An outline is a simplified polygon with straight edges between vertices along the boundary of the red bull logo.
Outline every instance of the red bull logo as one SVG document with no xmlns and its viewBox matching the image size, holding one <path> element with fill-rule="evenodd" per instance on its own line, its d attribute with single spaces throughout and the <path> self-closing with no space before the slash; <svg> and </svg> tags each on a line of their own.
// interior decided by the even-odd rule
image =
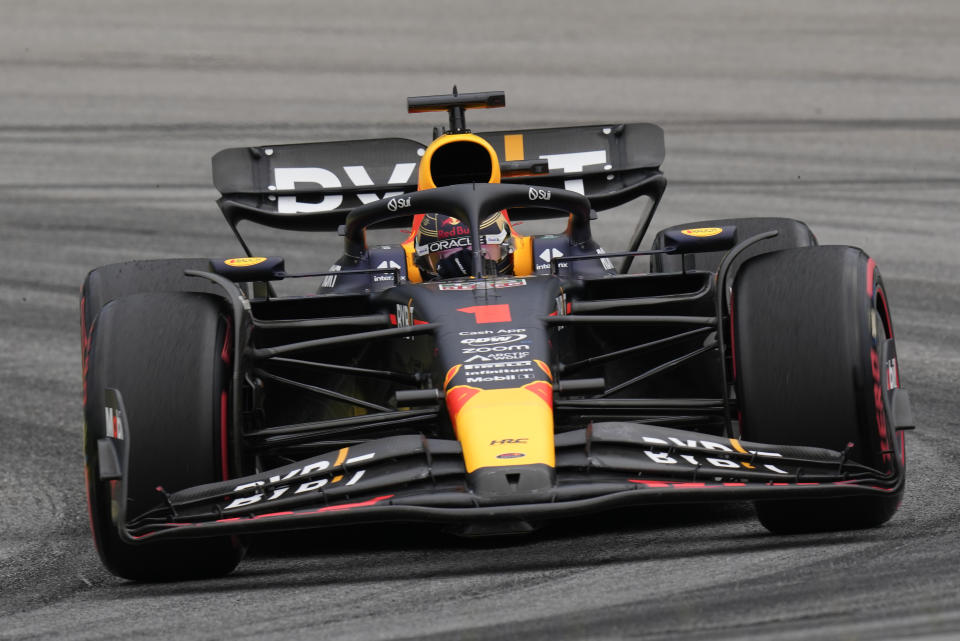
<svg viewBox="0 0 960 641">
<path fill-rule="evenodd" d="M 439 239 L 445 239 L 465 236 L 469 237 L 470 233 L 469 228 L 461 224 L 457 224 L 453 225 L 444 223 L 438 230 L 437 234 Z"/>
</svg>

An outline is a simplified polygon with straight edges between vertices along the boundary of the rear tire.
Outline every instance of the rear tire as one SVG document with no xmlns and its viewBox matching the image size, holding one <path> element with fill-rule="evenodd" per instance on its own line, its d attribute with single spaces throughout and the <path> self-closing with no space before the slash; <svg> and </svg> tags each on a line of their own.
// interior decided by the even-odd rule
<svg viewBox="0 0 960 641">
<path fill-rule="evenodd" d="M 742 438 L 761 443 L 807 445 L 842 451 L 851 443 L 848 458 L 885 472 L 896 472 L 901 454 L 890 416 L 890 390 L 880 372 L 892 347 L 892 332 L 882 280 L 872 260 L 857 248 L 829 246 L 787 250 L 758 256 L 743 265 L 733 287 L 733 314 L 736 380 Z M 901 490 L 882 496 L 859 496 L 846 498 L 756 502 L 757 515 L 765 528 L 781 534 L 875 527 L 891 519 L 903 495 Z"/>
<path fill-rule="evenodd" d="M 88 500 L 92 530 L 100 559 L 111 572 L 126 579 L 145 581 L 177 580 L 220 576 L 234 570 L 244 550 L 230 537 L 132 545 L 121 539 L 115 519 L 120 482 L 101 480 L 97 440 L 108 435 L 104 409 L 104 389 L 119 389 L 125 405 L 129 449 L 127 521 L 163 502 L 157 486 L 168 492 L 223 479 L 221 412 L 222 395 L 228 390 L 229 369 L 224 361 L 226 324 L 214 298 L 199 293 L 151 293 L 121 297 L 102 308 L 91 331 L 85 361 L 84 438 Z"/>
</svg>

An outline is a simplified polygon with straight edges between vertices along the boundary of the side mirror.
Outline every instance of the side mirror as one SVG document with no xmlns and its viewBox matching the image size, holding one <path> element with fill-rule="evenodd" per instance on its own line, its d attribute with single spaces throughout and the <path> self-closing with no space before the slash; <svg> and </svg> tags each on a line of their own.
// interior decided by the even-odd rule
<svg viewBox="0 0 960 641">
<path fill-rule="evenodd" d="M 712 227 L 681 229 L 674 229 L 666 231 L 664 235 L 664 247 L 673 248 L 672 253 L 696 253 L 728 250 L 736 245 L 736 227 L 731 225 L 720 227 Z"/>
<path fill-rule="evenodd" d="M 269 281 L 280 280 L 285 277 L 285 271 L 284 257 L 241 257 L 226 259 L 211 259 L 211 265 L 213 272 L 235 282 Z"/>
</svg>

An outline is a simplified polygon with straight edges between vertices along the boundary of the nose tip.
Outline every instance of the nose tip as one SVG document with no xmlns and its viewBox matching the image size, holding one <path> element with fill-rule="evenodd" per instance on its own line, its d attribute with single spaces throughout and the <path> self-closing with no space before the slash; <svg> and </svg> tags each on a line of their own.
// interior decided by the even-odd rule
<svg viewBox="0 0 960 641">
<path fill-rule="evenodd" d="M 545 464 L 530 464 L 496 467 L 489 467 L 479 468 L 468 475 L 468 481 L 472 489 L 477 495 L 489 498 L 497 498 L 502 497 L 512 502 L 523 501 L 523 495 L 529 495 L 532 500 L 541 500 L 543 493 L 551 491 L 555 483 L 555 468 Z"/>
</svg>

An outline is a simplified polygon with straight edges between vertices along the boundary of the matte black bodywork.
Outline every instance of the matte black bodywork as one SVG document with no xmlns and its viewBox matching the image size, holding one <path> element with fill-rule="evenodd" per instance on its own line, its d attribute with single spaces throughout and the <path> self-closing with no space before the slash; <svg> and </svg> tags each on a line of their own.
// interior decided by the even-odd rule
<svg viewBox="0 0 960 641">
<path fill-rule="evenodd" d="M 243 219 L 286 229 L 340 230 L 345 248 L 333 271 L 310 274 L 289 273 L 280 258 L 143 262 L 97 269 L 89 278 L 107 282 L 96 301 L 84 298 L 84 338 L 105 301 L 139 291 L 197 291 L 216 296 L 229 325 L 230 380 L 222 441 L 227 466 L 224 480 L 193 487 L 162 487 L 155 509 L 127 515 L 123 498 L 115 523 L 127 543 L 361 522 L 430 521 L 454 526 L 467 533 L 521 532 L 547 519 L 645 503 L 899 494 L 904 485 L 903 457 L 893 456 L 884 470 L 851 461 L 844 450 L 740 441 L 731 333 L 730 272 L 738 257 L 777 236 L 777 228 L 739 235 L 733 226 L 660 236 L 651 250 L 637 251 L 664 188 L 662 130 L 635 124 L 525 131 L 530 157 L 601 146 L 606 160 L 598 166 L 517 179 L 518 184 L 464 184 L 417 192 L 408 178 L 344 187 L 365 166 L 368 174 L 401 176 L 420 144 L 398 139 L 224 150 L 214 158 L 214 181 L 223 194 L 220 205 L 233 230 Z M 544 255 L 527 275 L 410 283 L 402 247 L 366 247 L 364 232 L 368 226 L 404 226 L 417 213 L 442 212 L 467 222 L 477 248 L 480 217 L 498 210 L 509 210 L 512 219 L 570 216 L 565 234 L 533 239 L 534 255 Z M 497 437 L 497 463 L 471 467 L 456 416 L 472 394 L 523 389 L 549 408 L 552 431 L 548 464 L 523 450 L 524 440 Z M 605 253 L 590 238 L 595 211 L 643 195 L 654 203 L 634 229 L 627 252 Z M 91 474 L 119 483 L 122 498 L 135 424 L 121 438 L 102 438 Z M 912 426 L 906 394 L 898 386 L 885 389 L 880 400 L 895 430 Z M 270 281 L 300 277 L 323 278 L 316 296 L 272 296 Z M 285 169 L 303 166 L 343 168 L 313 174 L 338 185 L 276 185 Z M 110 389 L 101 401 L 114 416 L 125 417 L 122 389 Z M 654 256 L 652 273 L 628 273 L 636 256 Z M 511 131 L 482 135 L 502 153 Z M 705 270 L 686 257 L 715 255 L 716 265 Z M 585 195 L 559 188 L 579 180 Z M 284 212 L 294 200 L 308 212 Z M 474 252 L 476 273 L 483 271 L 479 252 Z"/>
</svg>

